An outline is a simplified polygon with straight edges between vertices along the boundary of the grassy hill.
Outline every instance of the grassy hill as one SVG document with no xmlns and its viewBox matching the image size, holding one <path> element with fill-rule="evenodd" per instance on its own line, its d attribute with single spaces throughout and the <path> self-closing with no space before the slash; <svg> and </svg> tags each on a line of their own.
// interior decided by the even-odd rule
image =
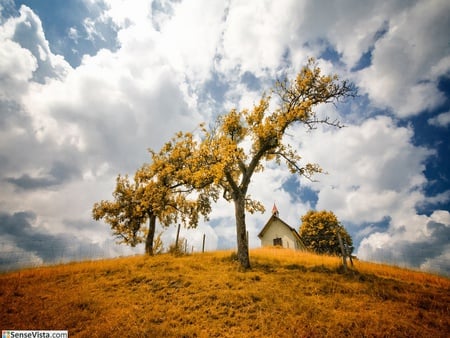
<svg viewBox="0 0 450 338">
<path fill-rule="evenodd" d="M 450 333 L 450 282 L 448 278 L 382 265 L 355 261 L 355 270 L 345 274 L 341 272 L 339 259 L 280 249 L 258 249 L 251 251 L 252 271 L 242 271 L 230 252 L 218 252 L 176 257 L 169 255 L 150 257 L 141 256 L 30 269 L 0 275 L 0 329 L 68 329 L 70 337 L 348 337 L 448 337 Z"/>
</svg>

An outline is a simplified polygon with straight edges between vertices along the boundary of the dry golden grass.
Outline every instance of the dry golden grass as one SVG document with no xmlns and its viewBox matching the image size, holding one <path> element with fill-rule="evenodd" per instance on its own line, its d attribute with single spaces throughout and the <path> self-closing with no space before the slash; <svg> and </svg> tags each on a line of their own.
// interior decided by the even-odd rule
<svg viewBox="0 0 450 338">
<path fill-rule="evenodd" d="M 0 295 L 1 299 L 0 328 L 5 329 L 67 329 L 71 337 L 334 337 L 448 337 L 450 333 L 450 282 L 447 278 L 376 264 L 356 261 L 354 270 L 346 274 L 341 273 L 340 259 L 278 249 L 258 249 L 251 251 L 252 271 L 242 271 L 230 251 L 209 253 L 178 257 L 167 255 L 152 257 L 142 256 L 31 269 L 0 275 Z"/>
</svg>

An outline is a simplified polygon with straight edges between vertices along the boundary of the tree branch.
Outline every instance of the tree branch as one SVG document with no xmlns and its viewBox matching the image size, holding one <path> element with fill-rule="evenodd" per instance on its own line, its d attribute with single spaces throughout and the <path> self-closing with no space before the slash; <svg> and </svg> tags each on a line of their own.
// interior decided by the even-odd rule
<svg viewBox="0 0 450 338">
<path fill-rule="evenodd" d="M 229 170 L 225 170 L 225 176 L 227 181 L 230 186 L 233 193 L 234 194 L 240 194 L 241 192 L 238 186 L 234 180 Z"/>
<path fill-rule="evenodd" d="M 289 156 L 282 152 L 270 152 L 270 154 L 277 155 L 283 158 L 288 164 L 290 166 L 296 170 L 300 175 L 306 178 L 312 182 L 319 182 L 316 180 L 312 179 L 312 175 L 308 172 L 307 168 L 299 166 L 296 161 L 292 160 Z"/>
</svg>

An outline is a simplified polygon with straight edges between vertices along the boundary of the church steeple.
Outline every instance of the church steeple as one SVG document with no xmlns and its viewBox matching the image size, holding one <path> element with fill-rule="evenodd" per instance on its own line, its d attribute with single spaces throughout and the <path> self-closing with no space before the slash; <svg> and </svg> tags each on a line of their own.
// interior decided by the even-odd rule
<svg viewBox="0 0 450 338">
<path fill-rule="evenodd" d="M 279 217 L 279 212 L 277 208 L 275 202 L 272 209 L 272 215 L 278 217 Z"/>
</svg>

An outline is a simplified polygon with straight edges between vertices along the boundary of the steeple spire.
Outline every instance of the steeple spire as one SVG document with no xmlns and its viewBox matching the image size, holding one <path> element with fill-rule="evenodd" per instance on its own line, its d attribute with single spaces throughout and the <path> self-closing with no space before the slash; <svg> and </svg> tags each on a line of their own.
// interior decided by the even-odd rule
<svg viewBox="0 0 450 338">
<path fill-rule="evenodd" d="M 275 202 L 272 209 L 272 215 L 276 216 L 277 217 L 279 216 L 279 212 L 277 208 Z"/>
</svg>

